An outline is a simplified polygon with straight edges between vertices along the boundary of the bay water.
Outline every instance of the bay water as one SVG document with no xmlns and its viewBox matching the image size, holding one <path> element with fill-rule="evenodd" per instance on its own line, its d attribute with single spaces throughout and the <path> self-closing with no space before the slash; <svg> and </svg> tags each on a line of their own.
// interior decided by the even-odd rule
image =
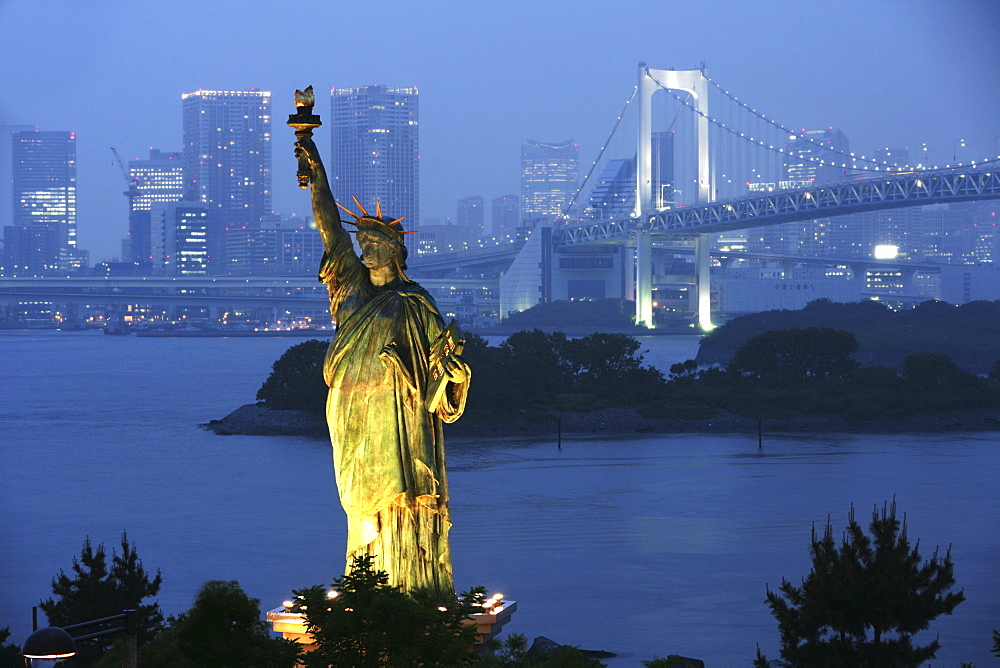
<svg viewBox="0 0 1000 668">
<path fill-rule="evenodd" d="M 674 653 L 704 659 L 709 666 L 749 666 L 757 643 L 772 658 L 778 658 L 778 629 L 764 602 L 765 589 L 808 574 L 810 529 L 822 529 L 829 516 L 839 536 L 852 504 L 864 524 L 875 507 L 894 497 L 924 558 L 951 546 L 957 584 L 968 599 L 918 638 L 925 642 L 941 636 L 936 666 L 991 665 L 991 630 L 1000 626 L 1000 433 L 883 435 L 831 434 L 766 434 L 760 449 L 755 435 L 563 435 L 561 450 L 553 436 L 449 439 L 455 577 L 460 590 L 479 585 L 518 601 L 518 610 L 506 630 L 619 654 L 611 666 L 639 666 L 641 660 Z M 343 570 L 345 530 L 326 440 L 300 437 L 217 436 L 199 426 L 251 401 L 274 361 L 296 338 L 120 338 L 87 332 L 7 332 L 0 332 L 0 625 L 10 627 L 18 644 L 30 633 L 31 607 L 50 595 L 50 580 L 62 569 L 68 572 L 86 537 L 112 550 L 125 530 L 147 568 L 164 573 L 159 603 L 167 615 L 188 610 L 200 585 L 211 579 L 235 580 L 266 609 L 276 607 L 296 588 L 329 583 Z M 660 368 L 695 356 L 697 337 L 640 337 L 648 361 Z"/>
</svg>

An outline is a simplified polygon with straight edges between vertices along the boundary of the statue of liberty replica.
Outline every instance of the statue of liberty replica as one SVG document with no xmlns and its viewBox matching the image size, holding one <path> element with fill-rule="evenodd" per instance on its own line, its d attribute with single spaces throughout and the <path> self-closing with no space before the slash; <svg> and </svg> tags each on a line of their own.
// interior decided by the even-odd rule
<svg viewBox="0 0 1000 668">
<path fill-rule="evenodd" d="M 312 87 L 295 93 L 299 114 L 291 115 L 287 124 L 295 128 L 300 188 L 310 188 L 314 217 L 325 248 L 318 279 L 328 285 L 331 314 L 337 330 L 324 360 L 324 376 L 329 389 L 326 411 L 339 496 L 348 520 L 347 569 L 358 556 L 371 555 L 374 568 L 388 572 L 389 583 L 409 593 L 419 589 L 428 590 L 443 600 L 455 596 L 448 536 L 450 523 L 442 423 L 456 421 L 464 410 L 471 370 L 459 355 L 463 343 L 454 322 L 446 326 L 431 295 L 405 275 L 407 254 L 401 220 L 383 215 L 378 202 L 372 215 L 355 196 L 352 211 L 335 201 L 311 131 L 322 123 L 312 112 Z M 339 208 L 349 214 L 353 220 L 342 220 Z M 360 253 L 356 252 L 350 234 L 355 234 Z"/>
</svg>

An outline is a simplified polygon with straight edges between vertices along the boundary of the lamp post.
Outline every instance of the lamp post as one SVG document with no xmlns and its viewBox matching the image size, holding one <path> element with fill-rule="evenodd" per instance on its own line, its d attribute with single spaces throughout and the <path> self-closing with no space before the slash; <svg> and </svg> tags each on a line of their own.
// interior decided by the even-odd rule
<svg viewBox="0 0 1000 668">
<path fill-rule="evenodd" d="M 61 627 L 47 627 L 37 630 L 37 610 L 33 610 L 35 631 L 25 641 L 22 652 L 25 659 L 26 666 L 30 668 L 32 659 L 58 659 L 71 657 L 76 654 L 75 642 L 121 633 L 123 638 L 122 647 L 122 668 L 137 668 L 137 610 L 124 610 L 121 614 Z M 114 627 L 74 637 L 68 632 L 79 630 L 87 627 L 117 622 Z"/>
<path fill-rule="evenodd" d="M 954 139 L 953 142 L 953 164 L 957 164 L 957 148 L 966 146 L 964 139 Z"/>
</svg>

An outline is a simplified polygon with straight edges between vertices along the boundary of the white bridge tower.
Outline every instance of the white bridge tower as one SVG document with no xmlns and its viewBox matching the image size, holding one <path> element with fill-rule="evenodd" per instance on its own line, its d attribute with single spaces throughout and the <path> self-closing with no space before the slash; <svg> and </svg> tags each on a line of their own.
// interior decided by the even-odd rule
<svg viewBox="0 0 1000 668">
<path fill-rule="evenodd" d="M 646 223 L 653 210 L 652 185 L 652 132 L 651 103 L 652 95 L 661 88 L 688 92 L 693 96 L 698 114 L 696 122 L 697 170 L 697 204 L 708 204 L 713 198 L 712 175 L 709 160 L 709 145 L 708 86 L 702 70 L 661 70 L 648 68 L 644 62 L 638 65 L 639 121 L 637 159 L 636 209 L 635 215 L 639 222 L 636 238 L 636 282 L 635 286 L 636 322 L 653 328 L 652 293 L 652 244 Z M 708 235 L 698 235 L 695 241 L 696 299 L 699 325 L 704 332 L 712 329 L 710 301 L 710 239 Z"/>
</svg>

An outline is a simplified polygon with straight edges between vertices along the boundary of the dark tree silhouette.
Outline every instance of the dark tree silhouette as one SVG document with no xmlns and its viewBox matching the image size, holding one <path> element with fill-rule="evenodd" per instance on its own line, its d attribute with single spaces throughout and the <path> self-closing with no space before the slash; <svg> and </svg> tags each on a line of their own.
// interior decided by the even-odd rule
<svg viewBox="0 0 1000 668">
<path fill-rule="evenodd" d="M 814 379 L 844 377 L 857 368 L 857 364 L 850 356 L 858 350 L 858 342 L 852 333 L 823 327 L 810 327 L 803 329 L 790 329 L 771 331 L 754 336 L 737 350 L 728 368 L 742 375 L 775 382 L 791 382 Z"/>
<path fill-rule="evenodd" d="M 181 668 L 208 666 L 215 668 L 241 668 L 245 666 L 259 666 L 263 668 L 290 668 L 296 664 L 299 651 L 296 643 L 278 638 L 272 638 L 267 624 L 262 620 L 258 599 L 249 597 L 236 581 L 209 581 L 199 590 L 194 606 L 185 613 L 169 618 L 163 630 L 154 641 L 141 648 L 139 660 L 143 668 Z"/>
<path fill-rule="evenodd" d="M 256 398 L 270 408 L 280 410 L 304 410 L 316 413 L 324 413 L 328 389 L 323 377 L 323 364 L 329 342 L 312 339 L 292 346 L 272 365 L 272 372 L 257 393 Z"/>
<path fill-rule="evenodd" d="M 777 592 L 767 591 L 767 602 L 778 622 L 782 658 L 793 665 L 814 666 L 917 666 L 934 657 L 940 646 L 937 640 L 923 646 L 912 644 L 913 635 L 928 628 L 931 621 L 942 614 L 949 614 L 965 598 L 963 592 L 949 592 L 955 582 L 950 550 L 941 558 L 936 550 L 929 561 L 922 563 L 917 546 L 910 547 L 905 519 L 901 523 L 896 516 L 896 505 L 894 501 L 874 510 L 868 536 L 857 522 L 852 506 L 847 529 L 838 547 L 829 520 L 822 537 L 818 537 L 814 527 L 811 542 L 812 570 L 797 588 L 785 579 Z M 766 665 L 766 660 L 758 651 L 757 665 Z"/>
<path fill-rule="evenodd" d="M 127 533 L 123 532 L 121 538 L 121 555 L 113 550 L 110 568 L 103 543 L 94 548 L 89 538 L 85 539 L 79 558 L 74 556 L 72 562 L 72 576 L 62 571 L 52 581 L 52 592 L 58 598 L 49 598 L 39 603 L 51 626 L 62 627 L 116 615 L 127 609 L 137 609 L 138 640 L 140 644 L 150 641 L 163 619 L 158 603 L 142 604 L 144 600 L 158 594 L 162 581 L 159 569 L 151 580 L 135 550 L 128 540 Z M 78 655 L 67 660 L 65 665 L 90 665 L 115 642 L 115 637 L 104 637 L 78 643 Z M 86 628 L 87 633 L 99 631 L 101 626 Z"/>
<path fill-rule="evenodd" d="M 473 608 L 474 599 L 483 597 L 481 590 L 475 590 L 443 605 L 432 596 L 408 595 L 388 584 L 388 574 L 372 568 L 371 557 L 356 557 L 349 574 L 335 580 L 333 590 L 338 595 L 331 600 L 325 587 L 318 586 L 296 591 L 298 604 L 305 615 L 310 631 L 319 647 L 303 656 L 306 668 L 326 668 L 330 666 L 351 666 L 358 668 L 392 666 L 459 666 L 477 663 L 477 656 L 470 651 L 476 636 L 475 628 L 462 624 Z"/>
</svg>

